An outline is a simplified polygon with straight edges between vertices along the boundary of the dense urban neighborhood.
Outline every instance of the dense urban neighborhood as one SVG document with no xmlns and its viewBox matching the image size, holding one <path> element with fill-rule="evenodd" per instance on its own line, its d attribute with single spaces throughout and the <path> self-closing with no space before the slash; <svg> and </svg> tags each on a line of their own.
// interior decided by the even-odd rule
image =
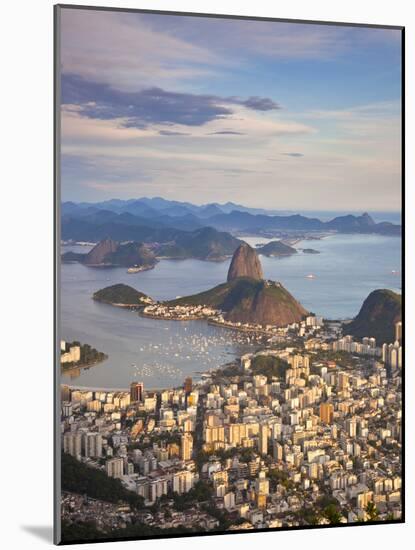
<svg viewBox="0 0 415 550">
<path fill-rule="evenodd" d="M 238 360 L 206 373 L 196 383 L 187 377 L 182 387 L 154 391 L 146 390 L 142 382 L 133 381 L 129 389 L 109 391 L 62 386 L 62 415 L 61 424 L 63 456 L 62 499 L 63 537 L 74 538 L 81 528 L 87 538 L 105 538 L 117 536 L 151 536 L 160 532 L 217 531 L 396 520 L 401 517 L 402 376 L 401 323 L 396 323 L 396 342 L 387 346 L 377 347 L 373 337 L 357 341 L 350 336 L 342 336 L 340 323 L 326 323 L 319 317 L 290 328 L 293 337 L 292 345 L 285 345 L 277 338 L 264 336 L 262 349 L 245 355 Z"/>
</svg>

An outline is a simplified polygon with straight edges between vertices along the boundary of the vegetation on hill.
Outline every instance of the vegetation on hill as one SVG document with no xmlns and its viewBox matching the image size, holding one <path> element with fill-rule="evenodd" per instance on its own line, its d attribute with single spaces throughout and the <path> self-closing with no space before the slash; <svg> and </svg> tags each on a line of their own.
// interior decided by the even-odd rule
<svg viewBox="0 0 415 550">
<path fill-rule="evenodd" d="M 125 502 L 136 509 L 141 509 L 144 504 L 143 498 L 135 493 L 124 488 L 120 480 L 108 477 L 105 472 L 94 468 L 79 461 L 70 455 L 62 453 L 61 468 L 62 473 L 61 478 L 62 490 L 80 494 L 85 494 L 89 497 L 113 503 Z"/>
<path fill-rule="evenodd" d="M 113 265 L 117 265 L 129 267 L 135 265 L 146 267 L 154 266 L 156 262 L 156 259 L 152 251 L 147 248 L 143 243 L 129 242 L 118 246 L 115 252 L 111 253 L 108 257 L 108 259 Z"/>
<path fill-rule="evenodd" d="M 99 242 L 87 253 L 77 253 L 69 251 L 62 255 L 62 261 L 67 263 L 74 262 L 79 262 L 91 267 L 108 267 L 123 266 L 125 267 L 138 266 L 149 269 L 155 265 L 157 261 L 153 252 L 141 242 L 134 242 L 120 243 L 110 239 L 104 239 Z"/>
<path fill-rule="evenodd" d="M 71 369 L 75 367 L 83 367 L 96 364 L 101 362 L 107 359 L 108 357 L 105 353 L 101 352 L 87 344 L 82 344 L 78 341 L 71 342 L 67 342 L 65 347 L 69 350 L 70 347 L 76 346 L 80 346 L 80 360 L 77 362 L 70 362 L 62 363 L 61 366 L 62 370 L 66 370 Z M 61 355 L 66 352 L 61 349 Z"/>
<path fill-rule="evenodd" d="M 376 338 L 377 344 L 389 343 L 394 341 L 395 337 L 395 323 L 401 320 L 402 316 L 402 299 L 401 295 L 387 289 L 380 289 L 371 292 L 364 302 L 356 318 L 350 323 L 344 325 L 343 329 L 345 334 L 349 334 L 359 338 L 367 336 Z"/>
<path fill-rule="evenodd" d="M 305 248 L 304 250 L 303 248 L 303 253 L 306 254 L 320 254 L 320 251 L 310 248 Z"/>
<path fill-rule="evenodd" d="M 273 377 L 285 379 L 286 370 L 290 368 L 288 363 L 281 358 L 270 355 L 257 355 L 252 359 L 251 366 L 251 370 L 254 375 L 262 375 L 267 376 L 269 382 Z"/>
<path fill-rule="evenodd" d="M 99 290 L 93 294 L 93 299 L 97 301 L 113 305 L 120 305 L 130 307 L 136 307 L 144 305 L 145 301 L 150 299 L 148 296 L 128 285 L 122 284 L 115 284 Z"/>
<path fill-rule="evenodd" d="M 261 280 L 257 280 L 246 277 L 240 277 L 198 294 L 173 300 L 166 304 L 171 305 L 206 305 L 226 312 L 225 317 L 232 322 L 267 324 L 273 324 L 277 326 L 285 326 L 291 323 L 300 321 L 307 312 L 283 286 L 278 283 L 274 283 Z"/>
<path fill-rule="evenodd" d="M 205 531 L 202 527 L 197 525 L 191 528 L 183 526 L 172 528 L 163 529 L 159 527 L 154 527 L 138 522 L 121 529 L 103 531 L 97 528 L 96 523 L 90 521 L 86 522 L 82 521 L 71 522 L 63 520 L 61 529 L 63 542 L 68 543 L 72 543 L 98 540 L 103 541 L 110 539 L 117 539 L 121 540 L 126 539 L 149 538 L 168 535 L 176 536 L 184 534 L 195 533 L 199 533 Z"/>
<path fill-rule="evenodd" d="M 258 253 L 270 257 L 286 256 L 298 253 L 296 249 L 286 244 L 281 241 L 272 241 L 256 249 Z"/>
</svg>

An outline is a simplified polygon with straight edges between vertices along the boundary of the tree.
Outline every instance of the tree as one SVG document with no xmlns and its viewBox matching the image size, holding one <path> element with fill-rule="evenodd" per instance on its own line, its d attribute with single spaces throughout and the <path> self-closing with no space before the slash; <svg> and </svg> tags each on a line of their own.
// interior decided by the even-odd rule
<svg viewBox="0 0 415 550">
<path fill-rule="evenodd" d="M 368 517 L 367 521 L 369 522 L 376 521 L 379 519 L 379 512 L 376 506 L 373 502 L 369 502 L 366 507 L 365 510 Z"/>
<path fill-rule="evenodd" d="M 330 524 L 334 525 L 340 523 L 342 518 L 342 514 L 337 506 L 333 504 L 329 504 L 329 505 L 325 507 L 322 514 L 324 518 L 328 520 Z"/>
</svg>

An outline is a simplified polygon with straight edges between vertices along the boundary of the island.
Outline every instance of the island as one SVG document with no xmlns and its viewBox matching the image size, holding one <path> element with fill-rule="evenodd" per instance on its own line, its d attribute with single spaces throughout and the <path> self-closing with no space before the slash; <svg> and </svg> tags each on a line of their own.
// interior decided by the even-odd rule
<svg viewBox="0 0 415 550">
<path fill-rule="evenodd" d="M 301 249 L 304 254 L 320 254 L 320 251 L 310 248 Z"/>
<path fill-rule="evenodd" d="M 131 308 L 144 307 L 145 305 L 154 303 L 152 298 L 128 285 L 122 284 L 115 284 L 100 290 L 99 290 L 93 294 L 93 300 L 118 307 Z"/>
<path fill-rule="evenodd" d="M 61 340 L 60 357 L 61 368 L 62 372 L 76 368 L 87 368 L 102 362 L 108 358 L 106 354 L 95 349 L 88 344 L 82 344 L 78 341 L 68 342 Z"/>
<path fill-rule="evenodd" d="M 297 250 L 280 240 L 281 241 L 272 241 L 264 245 L 260 246 L 256 249 L 258 253 L 268 257 L 272 257 L 289 256 L 297 253 Z"/>
</svg>

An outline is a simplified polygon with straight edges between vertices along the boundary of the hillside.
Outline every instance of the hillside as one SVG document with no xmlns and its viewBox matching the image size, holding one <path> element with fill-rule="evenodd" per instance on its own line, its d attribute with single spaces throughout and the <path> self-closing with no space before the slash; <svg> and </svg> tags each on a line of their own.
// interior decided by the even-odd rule
<svg viewBox="0 0 415 550">
<path fill-rule="evenodd" d="M 395 323 L 401 320 L 402 316 L 402 299 L 401 295 L 386 289 L 379 289 L 370 293 L 363 303 L 358 315 L 351 323 L 344 326 L 344 332 L 359 338 L 367 336 L 376 338 L 378 345 L 395 341 Z"/>
<path fill-rule="evenodd" d="M 157 260 L 153 252 L 142 243 L 133 242 L 119 243 L 111 239 L 104 239 L 98 243 L 86 254 L 76 253 L 69 251 L 62 255 L 62 262 L 78 262 L 91 267 L 124 267 L 139 266 L 143 268 L 150 269 L 156 264 Z"/>
<path fill-rule="evenodd" d="M 271 257 L 286 256 L 298 253 L 296 249 L 286 244 L 281 241 L 272 241 L 262 246 L 256 248 L 257 252 L 265 256 Z"/>
<path fill-rule="evenodd" d="M 175 235 L 173 241 L 169 243 L 156 248 L 156 255 L 160 257 L 177 258 L 192 258 L 204 260 L 219 261 L 231 256 L 242 241 L 225 232 L 220 232 L 210 227 L 205 227 L 191 232 L 182 232 Z"/>
<path fill-rule="evenodd" d="M 262 266 L 255 250 L 246 243 L 242 243 L 235 252 L 229 268 L 227 282 L 201 293 L 167 302 L 168 305 L 206 305 L 223 311 L 225 319 L 233 323 L 244 323 L 265 325 L 269 324 L 281 327 L 301 320 L 308 313 L 279 282 L 267 281 L 263 280 Z"/>
<path fill-rule="evenodd" d="M 83 264 L 91 266 L 106 265 L 110 263 L 109 258 L 111 254 L 115 253 L 118 247 L 118 243 L 110 239 L 105 239 L 101 241 L 88 252 L 83 259 Z"/>
<path fill-rule="evenodd" d="M 108 502 L 117 503 L 120 501 L 126 502 L 134 508 L 139 509 L 143 507 L 144 499 L 133 492 L 124 488 L 120 480 L 108 477 L 105 472 L 84 464 L 67 454 L 62 453 L 61 469 L 62 473 L 61 478 L 62 490 L 86 495 L 91 498 L 98 499 Z"/>
<path fill-rule="evenodd" d="M 272 324 L 276 326 L 284 326 L 294 322 L 298 322 L 308 313 L 283 286 L 278 283 L 244 277 L 239 277 L 196 295 L 184 297 L 168 302 L 169 305 L 207 305 L 225 312 L 225 319 L 232 322 L 259 324 Z"/>
<path fill-rule="evenodd" d="M 100 302 L 118 306 L 121 307 L 137 307 L 153 301 L 148 296 L 130 286 L 123 284 L 116 284 L 97 291 L 93 295 L 93 299 Z"/>
</svg>

